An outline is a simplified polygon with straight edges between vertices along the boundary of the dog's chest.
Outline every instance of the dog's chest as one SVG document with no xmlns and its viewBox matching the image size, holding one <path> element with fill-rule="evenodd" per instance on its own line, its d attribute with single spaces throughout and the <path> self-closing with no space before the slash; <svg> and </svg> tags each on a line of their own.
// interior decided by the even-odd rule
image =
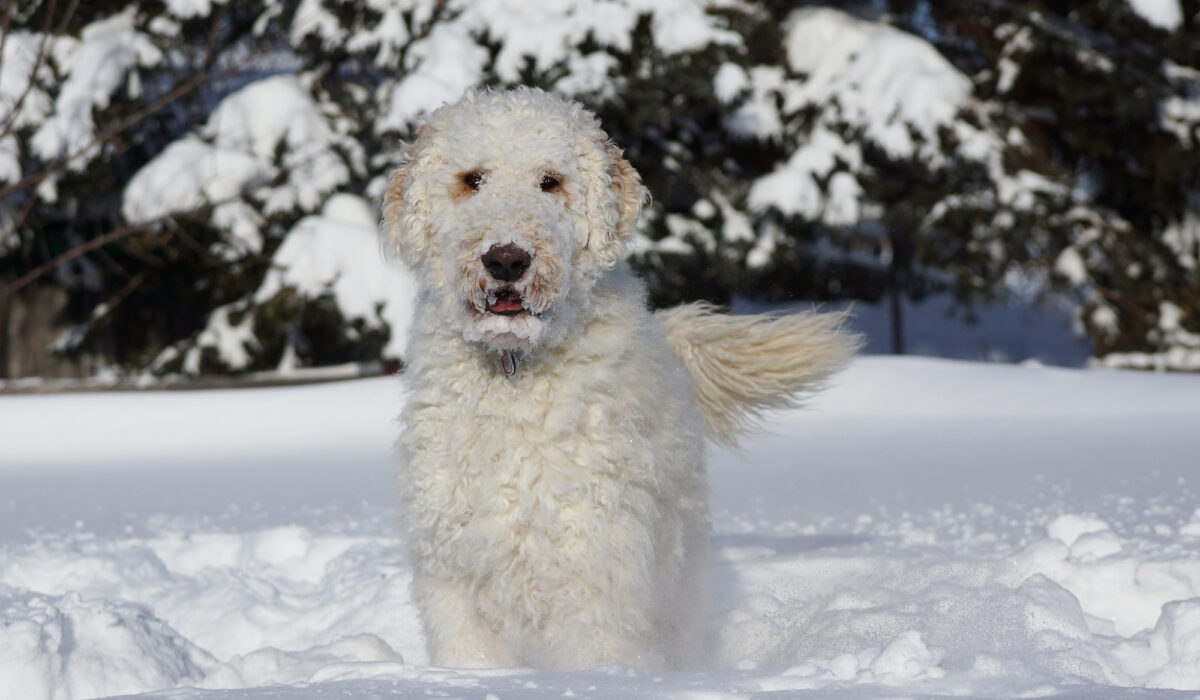
<svg viewBox="0 0 1200 700">
<path fill-rule="evenodd" d="M 412 509 L 425 511 L 422 520 L 455 539 L 494 536 L 496 529 L 534 532 L 559 530 L 585 513 L 609 512 L 653 497 L 653 450 L 643 433 L 649 422 L 602 386 L 577 376 L 534 375 L 527 366 L 516 378 L 478 376 L 452 385 L 451 392 L 443 382 L 428 400 L 418 392 L 410 401 L 404 446 L 408 455 L 408 488 L 414 489 Z"/>
</svg>

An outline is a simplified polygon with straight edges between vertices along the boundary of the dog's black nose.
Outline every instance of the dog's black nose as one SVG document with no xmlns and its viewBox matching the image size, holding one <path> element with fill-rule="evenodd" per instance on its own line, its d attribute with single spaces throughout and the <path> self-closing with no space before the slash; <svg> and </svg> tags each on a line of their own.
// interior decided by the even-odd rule
<svg viewBox="0 0 1200 700">
<path fill-rule="evenodd" d="M 482 261 L 490 276 L 499 281 L 506 282 L 513 282 L 520 279 L 524 275 L 531 263 L 531 255 L 517 245 L 511 244 L 493 245 L 482 257 Z"/>
</svg>

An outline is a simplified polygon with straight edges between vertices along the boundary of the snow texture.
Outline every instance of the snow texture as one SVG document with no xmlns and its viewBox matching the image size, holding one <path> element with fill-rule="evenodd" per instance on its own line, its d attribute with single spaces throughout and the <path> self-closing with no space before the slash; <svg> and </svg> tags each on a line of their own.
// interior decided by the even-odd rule
<svg viewBox="0 0 1200 700">
<path fill-rule="evenodd" d="M 71 700 L 134 692 L 144 699 L 412 697 L 743 697 L 1050 696 L 1100 698 L 1140 697 L 1158 687 L 1163 697 L 1193 698 L 1200 687 L 1200 497 L 1196 481 L 1198 377 L 865 357 L 806 410 L 781 413 L 739 455 L 715 450 L 712 462 L 711 660 L 703 671 L 672 674 L 612 667 L 577 673 L 454 670 L 430 667 L 408 588 L 411 573 L 394 525 L 391 450 L 403 397 L 394 378 L 277 389 L 7 397 L 0 402 L 4 449 L 0 470 L 0 687 L 5 698 Z"/>
</svg>

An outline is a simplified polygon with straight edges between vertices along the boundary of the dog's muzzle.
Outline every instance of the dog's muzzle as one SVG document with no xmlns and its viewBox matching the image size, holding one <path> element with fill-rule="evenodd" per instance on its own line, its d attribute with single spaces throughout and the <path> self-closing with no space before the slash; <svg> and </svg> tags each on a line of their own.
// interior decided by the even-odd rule
<svg viewBox="0 0 1200 700">
<path fill-rule="evenodd" d="M 481 258 L 484 266 L 490 276 L 497 281 L 510 283 L 520 280 L 525 274 L 531 265 L 532 259 L 530 254 L 515 244 L 510 243 L 501 245 L 493 245 Z"/>
<path fill-rule="evenodd" d="M 512 285 L 526 276 L 532 262 L 532 256 L 522 248 L 512 243 L 492 245 L 481 257 L 481 261 L 489 276 L 494 280 L 505 284 L 489 295 L 487 309 L 492 313 L 503 315 L 515 315 L 526 311 L 522 294 Z"/>
</svg>

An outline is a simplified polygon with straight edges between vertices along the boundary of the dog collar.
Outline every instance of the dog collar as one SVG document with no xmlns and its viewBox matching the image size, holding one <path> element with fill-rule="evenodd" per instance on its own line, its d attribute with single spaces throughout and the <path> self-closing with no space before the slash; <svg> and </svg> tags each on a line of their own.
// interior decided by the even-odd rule
<svg viewBox="0 0 1200 700">
<path fill-rule="evenodd" d="M 513 380 L 519 368 L 519 362 L 517 354 L 510 350 L 506 350 L 501 353 L 500 361 L 502 370 L 507 379 Z"/>
</svg>

